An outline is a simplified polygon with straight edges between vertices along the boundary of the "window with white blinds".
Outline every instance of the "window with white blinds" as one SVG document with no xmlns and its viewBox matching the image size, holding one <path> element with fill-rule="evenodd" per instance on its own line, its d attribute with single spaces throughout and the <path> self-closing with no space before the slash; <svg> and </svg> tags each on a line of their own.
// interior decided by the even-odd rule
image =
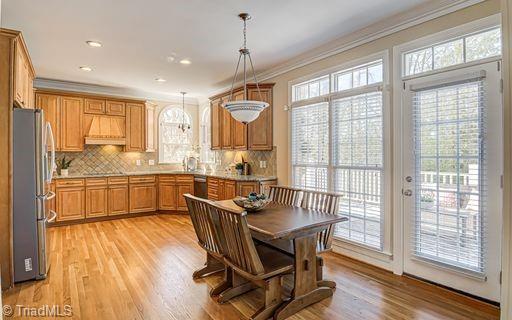
<svg viewBox="0 0 512 320">
<path fill-rule="evenodd" d="M 350 240 L 379 250 L 383 249 L 384 204 L 383 187 L 384 180 L 383 107 L 383 76 L 384 61 L 380 59 L 334 72 L 314 80 L 331 80 L 330 93 L 309 100 L 292 102 L 291 122 L 292 128 L 292 173 L 293 185 L 299 188 L 338 192 L 343 194 L 339 210 L 340 214 L 350 217 L 348 221 L 336 225 L 335 232 L 336 237 Z M 297 89 L 311 85 L 311 80 L 292 86 L 292 92 L 297 98 Z"/>
<path fill-rule="evenodd" d="M 327 102 L 313 104 L 297 107 L 292 109 L 292 157 L 293 177 L 294 185 L 301 188 L 326 191 L 328 188 L 328 176 L 327 171 L 329 163 L 329 106 Z"/>
<path fill-rule="evenodd" d="M 373 247 L 381 247 L 383 204 L 382 190 L 383 176 L 383 137 L 382 92 L 377 91 L 333 100 L 333 148 L 334 190 L 345 195 L 341 200 L 340 213 L 349 216 L 348 223 L 338 225 L 335 234 Z"/>
<path fill-rule="evenodd" d="M 416 193 L 415 226 L 413 255 L 479 273 L 484 271 L 485 224 L 486 208 L 485 202 L 486 192 L 486 174 L 485 169 L 486 154 L 483 141 L 485 134 L 485 123 L 483 82 L 480 78 L 428 88 L 414 90 L 413 102 L 414 120 Z"/>
</svg>

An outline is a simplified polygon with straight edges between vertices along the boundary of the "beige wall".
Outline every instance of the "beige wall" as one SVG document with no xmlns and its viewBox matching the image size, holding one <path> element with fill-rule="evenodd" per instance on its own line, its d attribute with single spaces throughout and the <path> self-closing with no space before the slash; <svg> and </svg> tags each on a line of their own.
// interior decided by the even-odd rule
<svg viewBox="0 0 512 320">
<path fill-rule="evenodd" d="M 367 56 L 385 50 L 389 50 L 390 56 L 390 70 L 389 79 L 393 79 L 392 52 L 393 46 L 414 40 L 414 39 L 438 32 L 478 19 L 500 12 L 500 0 L 490 0 L 424 23 L 393 34 L 349 50 L 291 71 L 271 79 L 264 82 L 275 82 L 274 93 L 274 144 L 277 148 L 277 173 L 280 184 L 291 184 L 291 178 L 289 175 L 290 159 L 289 150 L 289 113 L 284 110 L 284 106 L 288 104 L 288 83 L 293 80 L 327 69 L 337 66 L 355 59 Z"/>
</svg>

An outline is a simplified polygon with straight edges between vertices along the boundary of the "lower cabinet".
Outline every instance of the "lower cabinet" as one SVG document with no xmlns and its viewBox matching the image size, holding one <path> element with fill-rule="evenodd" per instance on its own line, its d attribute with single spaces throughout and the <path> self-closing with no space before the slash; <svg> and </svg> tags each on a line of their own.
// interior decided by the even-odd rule
<svg viewBox="0 0 512 320">
<path fill-rule="evenodd" d="M 159 197 L 158 206 L 159 210 L 178 211 L 188 211 L 188 210 L 184 194 L 194 194 L 194 179 L 192 175 L 179 175 L 175 176 L 160 176 L 159 178 L 158 199 Z"/>
<path fill-rule="evenodd" d="M 107 186 L 101 186 L 97 187 L 86 187 L 86 218 L 96 217 L 107 216 L 108 212 L 108 190 Z"/>
<path fill-rule="evenodd" d="M 155 183 L 151 183 L 149 184 L 130 184 L 129 189 L 129 212 L 132 213 L 149 212 L 157 210 L 157 188 Z"/>
<path fill-rule="evenodd" d="M 108 189 L 108 216 L 116 215 L 125 214 L 129 213 L 129 189 L 127 184 L 125 185 L 110 185 Z"/>
<path fill-rule="evenodd" d="M 260 193 L 259 183 L 257 182 L 237 182 L 238 190 L 237 194 L 241 196 L 246 197 L 251 193 L 255 192 L 256 193 Z"/>
<path fill-rule="evenodd" d="M 57 222 L 75 220 L 84 218 L 86 210 L 85 211 L 86 204 L 85 200 L 86 198 L 85 191 L 85 187 L 64 187 L 62 188 L 57 188 L 56 191 L 57 216 L 56 220 Z"/>
<path fill-rule="evenodd" d="M 236 187 L 236 181 L 230 180 L 225 180 L 224 183 L 224 193 L 222 201 L 223 200 L 232 199 L 236 197 L 237 196 Z"/>
</svg>

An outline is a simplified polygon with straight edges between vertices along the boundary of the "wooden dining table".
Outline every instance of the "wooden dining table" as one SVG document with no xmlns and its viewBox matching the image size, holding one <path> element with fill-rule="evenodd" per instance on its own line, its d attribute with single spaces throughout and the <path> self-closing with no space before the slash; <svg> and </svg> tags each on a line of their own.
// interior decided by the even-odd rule
<svg viewBox="0 0 512 320">
<path fill-rule="evenodd" d="M 293 251 L 295 259 L 294 287 L 291 298 L 278 308 L 274 315 L 274 319 L 284 319 L 312 304 L 332 296 L 334 290 L 330 287 L 322 286 L 317 280 L 316 260 L 317 256 L 317 233 L 326 229 L 332 224 L 347 221 L 347 217 L 299 207 L 270 202 L 262 211 L 247 214 L 247 223 L 254 238 L 271 243 L 276 240 L 293 242 Z M 216 201 L 216 204 L 235 210 L 243 210 L 231 200 Z"/>
</svg>

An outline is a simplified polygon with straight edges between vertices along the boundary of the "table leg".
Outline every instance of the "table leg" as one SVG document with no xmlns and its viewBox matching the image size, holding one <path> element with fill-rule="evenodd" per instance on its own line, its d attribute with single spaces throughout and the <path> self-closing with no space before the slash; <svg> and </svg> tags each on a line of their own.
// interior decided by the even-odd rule
<svg viewBox="0 0 512 320">
<path fill-rule="evenodd" d="M 323 274 L 324 259 L 320 256 L 317 256 L 316 262 L 316 266 L 317 270 L 316 269 L 317 277 L 317 286 L 320 287 L 328 287 L 332 289 L 336 289 L 336 285 L 335 281 L 329 280 L 324 279 Z"/>
<path fill-rule="evenodd" d="M 274 319 L 284 319 L 294 314 L 304 308 L 310 305 L 320 301 L 333 295 L 333 290 L 328 287 L 319 287 L 317 283 L 316 260 L 316 233 L 305 237 L 294 239 L 295 261 L 295 265 L 294 286 L 292 298 L 281 306 L 274 315 Z"/>
</svg>

